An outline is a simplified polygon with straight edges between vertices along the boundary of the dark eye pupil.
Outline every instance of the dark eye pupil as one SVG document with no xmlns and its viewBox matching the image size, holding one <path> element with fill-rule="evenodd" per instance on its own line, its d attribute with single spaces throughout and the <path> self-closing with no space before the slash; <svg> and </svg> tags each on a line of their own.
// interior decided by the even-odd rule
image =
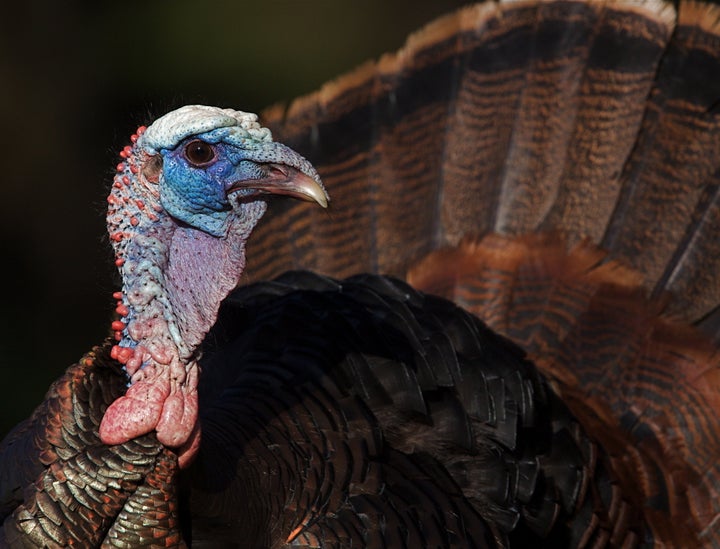
<svg viewBox="0 0 720 549">
<path fill-rule="evenodd" d="M 214 149 L 208 144 L 202 141 L 196 140 L 186 145 L 185 150 L 185 156 L 192 164 L 199 165 L 209 163 L 215 156 Z"/>
</svg>

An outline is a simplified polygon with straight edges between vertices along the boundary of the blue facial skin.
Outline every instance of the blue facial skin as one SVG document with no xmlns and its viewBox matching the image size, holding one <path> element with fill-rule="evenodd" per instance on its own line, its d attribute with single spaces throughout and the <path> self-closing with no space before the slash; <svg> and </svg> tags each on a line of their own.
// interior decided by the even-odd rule
<svg viewBox="0 0 720 549">
<path fill-rule="evenodd" d="M 235 135 L 229 137 L 226 128 L 221 128 L 186 139 L 173 149 L 164 149 L 159 152 L 163 157 L 163 170 L 159 182 L 161 203 L 167 212 L 175 218 L 210 234 L 220 237 L 226 234 L 227 220 L 233 210 L 227 195 L 227 190 L 232 184 L 242 180 L 258 179 L 264 176 L 265 172 L 258 162 L 274 162 L 279 160 L 278 153 L 283 156 L 281 149 L 290 150 L 274 142 L 262 142 L 247 138 L 240 139 Z M 215 156 L 209 163 L 199 167 L 192 165 L 185 156 L 185 148 L 188 143 L 199 139 L 214 146 Z M 232 144 L 225 142 L 224 139 L 233 140 Z"/>
</svg>

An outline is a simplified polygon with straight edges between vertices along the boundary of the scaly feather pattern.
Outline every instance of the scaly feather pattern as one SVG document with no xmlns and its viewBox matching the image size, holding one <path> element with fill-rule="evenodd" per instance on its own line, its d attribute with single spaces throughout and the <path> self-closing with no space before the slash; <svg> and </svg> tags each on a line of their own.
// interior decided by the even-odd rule
<svg viewBox="0 0 720 549">
<path fill-rule="evenodd" d="M 177 458 L 151 435 L 137 438 L 120 446 L 107 446 L 99 438 L 99 424 L 108 405 L 126 391 L 126 379 L 118 363 L 109 358 L 107 346 L 90 352 L 51 386 L 43 403 L 30 418 L 16 427 L 3 441 L 0 450 L 3 465 L 1 479 L 3 528 L 0 534 L 0 545 L 8 547 L 139 547 L 148 535 L 172 547 L 181 541 L 176 492 Z M 137 523 L 153 525 L 138 535 Z"/>
</svg>

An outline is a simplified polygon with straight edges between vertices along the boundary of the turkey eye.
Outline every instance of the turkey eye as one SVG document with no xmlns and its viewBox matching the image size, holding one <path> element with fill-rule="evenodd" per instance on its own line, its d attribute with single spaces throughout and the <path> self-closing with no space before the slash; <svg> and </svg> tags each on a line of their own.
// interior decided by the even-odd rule
<svg viewBox="0 0 720 549">
<path fill-rule="evenodd" d="M 213 147 L 204 141 L 198 140 L 194 140 L 186 145 L 184 150 L 185 156 L 190 163 L 196 166 L 202 166 L 212 161 L 215 157 L 215 151 Z"/>
</svg>

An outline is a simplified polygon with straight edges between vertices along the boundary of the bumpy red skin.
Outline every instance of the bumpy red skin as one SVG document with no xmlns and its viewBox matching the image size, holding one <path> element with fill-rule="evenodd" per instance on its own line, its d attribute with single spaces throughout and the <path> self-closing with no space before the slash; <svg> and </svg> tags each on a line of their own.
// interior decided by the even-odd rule
<svg viewBox="0 0 720 549">
<path fill-rule="evenodd" d="M 103 441 L 108 444 L 118 444 L 155 429 L 160 442 L 170 447 L 180 447 L 186 443 L 195 429 L 198 411 L 197 385 L 198 379 L 198 368 L 195 362 L 188 364 L 187 369 L 176 360 L 171 364 L 159 365 L 154 361 L 131 377 L 131 384 L 126 394 L 111 405 L 106 412 L 101 425 L 100 434 Z M 142 346 L 133 350 L 135 355 L 142 353 Z"/>
</svg>

